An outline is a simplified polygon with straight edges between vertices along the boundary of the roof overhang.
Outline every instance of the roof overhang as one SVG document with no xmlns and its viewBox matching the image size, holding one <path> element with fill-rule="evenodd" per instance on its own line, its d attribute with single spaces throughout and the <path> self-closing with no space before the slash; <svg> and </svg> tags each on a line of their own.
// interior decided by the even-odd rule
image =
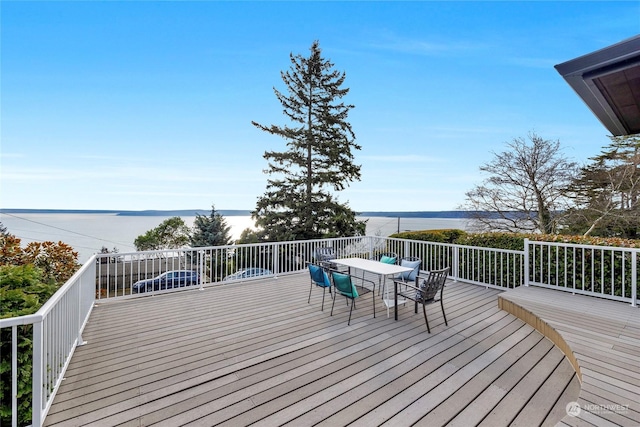
<svg viewBox="0 0 640 427">
<path fill-rule="evenodd" d="M 640 36 L 636 36 L 613 45 L 555 66 L 558 71 L 607 129 L 615 136 L 636 134 L 640 133 Z"/>
</svg>

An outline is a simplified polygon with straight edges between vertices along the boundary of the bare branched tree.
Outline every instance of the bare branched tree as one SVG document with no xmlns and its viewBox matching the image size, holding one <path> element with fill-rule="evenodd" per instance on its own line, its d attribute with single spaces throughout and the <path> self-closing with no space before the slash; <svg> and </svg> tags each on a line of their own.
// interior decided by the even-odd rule
<svg viewBox="0 0 640 427">
<path fill-rule="evenodd" d="M 466 193 L 466 203 L 460 208 L 470 212 L 472 219 L 472 227 L 477 230 L 494 231 L 555 233 L 557 229 L 559 215 L 565 210 L 568 200 L 564 195 L 567 187 L 577 175 L 577 164 L 569 160 L 562 154 L 559 141 L 546 140 L 531 132 L 527 138 L 515 138 L 506 144 L 509 149 L 500 153 L 494 153 L 494 159 L 479 168 L 489 175 L 482 183 Z"/>
</svg>

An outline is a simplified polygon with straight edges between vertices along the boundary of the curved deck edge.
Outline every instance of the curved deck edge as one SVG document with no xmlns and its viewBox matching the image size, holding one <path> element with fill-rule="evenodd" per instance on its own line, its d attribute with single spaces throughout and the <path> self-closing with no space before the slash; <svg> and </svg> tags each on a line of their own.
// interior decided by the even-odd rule
<svg viewBox="0 0 640 427">
<path fill-rule="evenodd" d="M 525 308 L 521 305 L 513 301 L 506 299 L 501 294 L 498 298 L 498 305 L 500 309 L 505 311 L 524 321 L 550 340 L 563 352 L 573 367 L 579 380 L 582 384 L 582 376 L 579 363 L 573 351 L 558 331 L 544 320 L 531 311 Z"/>
</svg>

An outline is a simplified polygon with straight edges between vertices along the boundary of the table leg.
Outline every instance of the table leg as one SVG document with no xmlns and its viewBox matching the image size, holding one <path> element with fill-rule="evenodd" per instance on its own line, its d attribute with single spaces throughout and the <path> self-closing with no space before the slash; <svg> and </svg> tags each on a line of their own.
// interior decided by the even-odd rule
<svg viewBox="0 0 640 427">
<path fill-rule="evenodd" d="M 388 301 L 389 300 L 388 295 L 388 290 L 389 290 L 386 286 L 386 277 L 385 275 L 383 279 L 384 283 L 385 291 L 384 295 L 384 299 Z M 387 305 L 387 316 L 389 319 L 389 309 L 388 304 L 384 304 Z"/>
<path fill-rule="evenodd" d="M 398 319 L 398 312 L 397 307 L 398 306 L 397 289 L 398 283 L 394 280 L 394 318 L 396 322 Z"/>
</svg>

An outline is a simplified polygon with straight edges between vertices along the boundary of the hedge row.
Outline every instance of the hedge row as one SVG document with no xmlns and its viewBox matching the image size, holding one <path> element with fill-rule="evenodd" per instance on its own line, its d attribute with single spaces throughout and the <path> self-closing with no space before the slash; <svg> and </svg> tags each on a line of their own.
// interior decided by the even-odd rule
<svg viewBox="0 0 640 427">
<path fill-rule="evenodd" d="M 583 236 L 538 234 L 494 232 L 478 233 L 470 233 L 456 229 L 444 229 L 440 230 L 433 230 L 411 231 L 394 234 L 389 237 L 397 238 L 472 246 L 524 251 L 524 240 L 528 238 L 528 240 L 587 245 L 633 248 L 640 248 L 640 240 Z"/>
</svg>

